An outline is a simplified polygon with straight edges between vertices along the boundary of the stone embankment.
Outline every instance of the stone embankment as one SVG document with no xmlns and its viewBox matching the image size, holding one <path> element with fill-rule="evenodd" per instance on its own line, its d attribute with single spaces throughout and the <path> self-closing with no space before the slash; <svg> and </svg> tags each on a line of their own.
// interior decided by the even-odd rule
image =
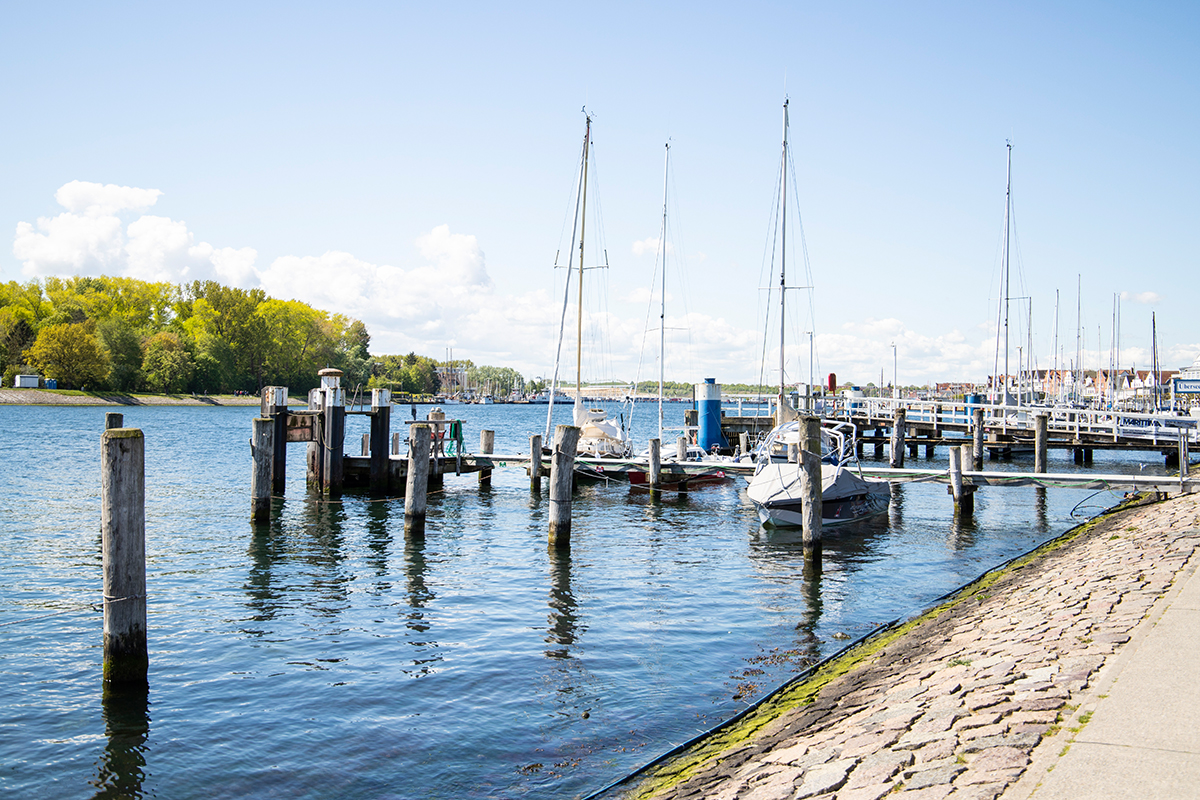
<svg viewBox="0 0 1200 800">
<path fill-rule="evenodd" d="M 1072 531 L 1009 566 L 987 576 L 913 621 L 861 643 L 808 678 L 784 689 L 757 710 L 609 794 L 623 797 L 722 800 L 850 800 L 967 798 L 989 800 L 1005 793 L 1026 796 L 1045 777 L 1091 716 L 1101 672 L 1178 576 L 1194 570 L 1200 544 L 1200 498 L 1187 496 L 1117 511 Z"/>
<path fill-rule="evenodd" d="M 209 395 L 151 395 L 91 394 L 86 395 L 62 394 L 50 390 L 32 389 L 0 389 L 0 405 L 81 405 L 98 406 L 178 405 L 201 406 L 259 405 L 260 401 L 257 396 Z"/>
</svg>

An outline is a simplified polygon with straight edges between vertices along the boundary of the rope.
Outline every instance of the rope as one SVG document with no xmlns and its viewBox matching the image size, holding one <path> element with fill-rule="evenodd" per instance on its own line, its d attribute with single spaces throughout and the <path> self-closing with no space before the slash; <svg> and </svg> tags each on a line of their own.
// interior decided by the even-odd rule
<svg viewBox="0 0 1200 800">
<path fill-rule="evenodd" d="M 89 609 L 93 611 L 101 611 L 102 609 L 96 604 L 81 603 L 75 608 L 70 610 L 51 613 L 28 618 L 0 623 L 0 627 L 4 627 L 24 623 L 76 613 L 85 609 Z"/>
</svg>

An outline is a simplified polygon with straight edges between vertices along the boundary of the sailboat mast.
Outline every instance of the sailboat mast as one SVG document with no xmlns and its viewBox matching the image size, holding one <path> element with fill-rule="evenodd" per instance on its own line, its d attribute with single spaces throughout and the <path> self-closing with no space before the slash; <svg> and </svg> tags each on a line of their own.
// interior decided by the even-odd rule
<svg viewBox="0 0 1200 800">
<path fill-rule="evenodd" d="M 786 399 L 785 378 L 785 327 L 786 259 L 786 204 L 787 192 L 786 188 L 788 141 L 788 101 L 785 97 L 783 109 L 783 138 L 781 162 L 782 190 L 781 218 L 782 222 L 780 290 L 780 402 L 781 408 Z"/>
<path fill-rule="evenodd" d="M 665 145 L 664 174 L 664 191 L 661 251 L 661 262 L 662 268 L 660 298 L 660 348 L 659 359 L 660 367 L 658 399 L 658 418 L 659 438 L 661 443 L 663 436 L 663 427 L 664 419 L 663 404 L 665 365 L 665 298 L 666 276 L 668 205 L 668 183 L 670 144 L 668 141 Z"/>
<path fill-rule="evenodd" d="M 581 209 L 579 233 L 579 266 L 578 289 L 577 328 L 577 378 L 576 395 L 577 401 L 581 396 L 582 332 L 583 310 L 584 235 L 585 234 L 587 175 L 589 154 L 591 118 L 589 114 L 586 118 L 586 125 L 583 158 L 583 172 L 581 198 Z"/>
<path fill-rule="evenodd" d="M 1009 307 L 1010 285 L 1010 238 L 1011 196 L 1011 141 L 1006 143 L 1007 149 L 1007 175 L 1006 198 L 1004 260 L 1004 319 L 1003 323 L 1004 333 L 1004 389 L 1000 399 L 1003 404 L 1007 404 L 1007 392 L 1009 369 Z"/>
</svg>

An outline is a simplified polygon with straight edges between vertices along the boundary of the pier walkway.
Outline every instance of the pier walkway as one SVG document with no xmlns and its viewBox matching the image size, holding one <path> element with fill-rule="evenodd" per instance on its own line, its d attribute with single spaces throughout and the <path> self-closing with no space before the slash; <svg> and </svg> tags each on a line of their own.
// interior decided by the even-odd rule
<svg viewBox="0 0 1200 800">
<path fill-rule="evenodd" d="M 875 635 L 801 677 L 741 717 L 600 794 L 607 798 L 705 798 L 709 800 L 848 800 L 978 798 L 1192 798 L 1200 784 L 1200 737 L 1193 719 L 1200 698 L 1200 495 L 1183 495 L 1167 501 L 1120 510 L 1078 528 L 983 578 L 916 618 Z"/>
</svg>

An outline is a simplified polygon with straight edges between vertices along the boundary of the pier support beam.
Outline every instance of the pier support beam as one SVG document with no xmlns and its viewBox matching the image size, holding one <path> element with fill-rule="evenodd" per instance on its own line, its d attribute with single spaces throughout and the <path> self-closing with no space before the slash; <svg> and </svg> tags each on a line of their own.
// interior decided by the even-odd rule
<svg viewBox="0 0 1200 800">
<path fill-rule="evenodd" d="M 949 449 L 950 467 L 949 465 L 950 485 L 947 490 L 952 494 L 956 513 L 962 516 L 970 516 L 973 512 L 973 500 L 975 487 L 965 484 L 963 478 L 963 465 L 971 460 L 973 456 L 972 445 L 967 444 L 959 446 L 953 446 Z"/>
<path fill-rule="evenodd" d="M 571 511 L 574 464 L 581 429 L 575 426 L 557 425 L 551 463 L 550 494 L 549 545 L 558 548 L 566 548 L 570 546 L 571 523 Z"/>
<path fill-rule="evenodd" d="M 530 437 L 530 464 L 529 471 L 531 492 L 536 494 L 541 492 L 542 458 L 542 435 L 534 435 Z"/>
<path fill-rule="evenodd" d="M 103 589 L 103 676 L 106 684 L 146 685 L 148 670 L 145 559 L 145 448 L 142 430 L 133 428 L 113 428 L 103 432 L 101 443 L 101 516 Z"/>
<path fill-rule="evenodd" d="M 345 403 L 344 392 L 340 385 L 341 370 L 327 368 L 319 371 L 323 396 L 322 405 L 323 409 L 322 438 L 319 443 L 322 461 L 322 491 L 330 496 L 340 496 L 344 483 L 344 468 Z"/>
<path fill-rule="evenodd" d="M 275 422 L 272 418 L 261 417 L 253 419 L 251 443 L 253 466 L 251 485 L 252 505 L 252 521 L 260 523 L 269 521 L 270 516 L 272 485 L 272 467 L 274 448 Z"/>
<path fill-rule="evenodd" d="M 1035 417 L 1035 448 L 1034 473 L 1046 473 L 1048 469 L 1048 413 L 1037 413 Z"/>
<path fill-rule="evenodd" d="M 877 427 L 875 430 L 873 442 L 874 446 L 874 458 L 878 460 L 882 458 L 883 454 L 884 443 L 882 429 Z"/>
<path fill-rule="evenodd" d="M 983 464 L 984 444 L 984 410 L 978 407 L 973 409 L 972 419 L 973 423 L 972 429 L 973 439 L 972 470 L 981 472 Z"/>
<path fill-rule="evenodd" d="M 802 499 L 802 543 L 807 548 L 820 544 L 822 536 L 822 521 L 821 458 L 819 454 L 805 450 L 800 453 L 800 488 Z"/>
<path fill-rule="evenodd" d="M 287 431 L 288 421 L 288 387 L 270 386 L 262 389 L 260 416 L 272 418 L 274 424 L 272 461 L 271 468 L 271 491 L 275 494 L 281 496 L 285 493 L 286 481 Z"/>
<path fill-rule="evenodd" d="M 430 425 L 418 423 L 410 426 L 410 447 L 405 497 L 404 530 L 406 537 L 423 537 L 425 531 L 426 505 L 430 460 L 429 456 L 431 437 Z"/>
<path fill-rule="evenodd" d="M 484 429 L 481 432 L 481 439 L 480 450 L 482 455 L 491 455 L 494 449 L 495 431 Z M 491 488 L 492 473 L 492 469 L 481 469 L 479 472 L 479 488 Z"/>
<path fill-rule="evenodd" d="M 656 493 L 661 487 L 661 439 L 652 437 L 649 441 L 649 457 L 648 484 L 652 493 Z"/>
<path fill-rule="evenodd" d="M 902 408 L 895 408 L 890 445 L 889 464 L 890 468 L 904 468 L 904 457 L 906 417 L 906 411 Z"/>
<path fill-rule="evenodd" d="M 386 494 L 390 488 L 390 477 L 388 443 L 390 432 L 391 390 L 377 388 L 372 390 L 372 402 L 369 439 L 369 481 L 371 494 L 379 495 Z"/>
</svg>

